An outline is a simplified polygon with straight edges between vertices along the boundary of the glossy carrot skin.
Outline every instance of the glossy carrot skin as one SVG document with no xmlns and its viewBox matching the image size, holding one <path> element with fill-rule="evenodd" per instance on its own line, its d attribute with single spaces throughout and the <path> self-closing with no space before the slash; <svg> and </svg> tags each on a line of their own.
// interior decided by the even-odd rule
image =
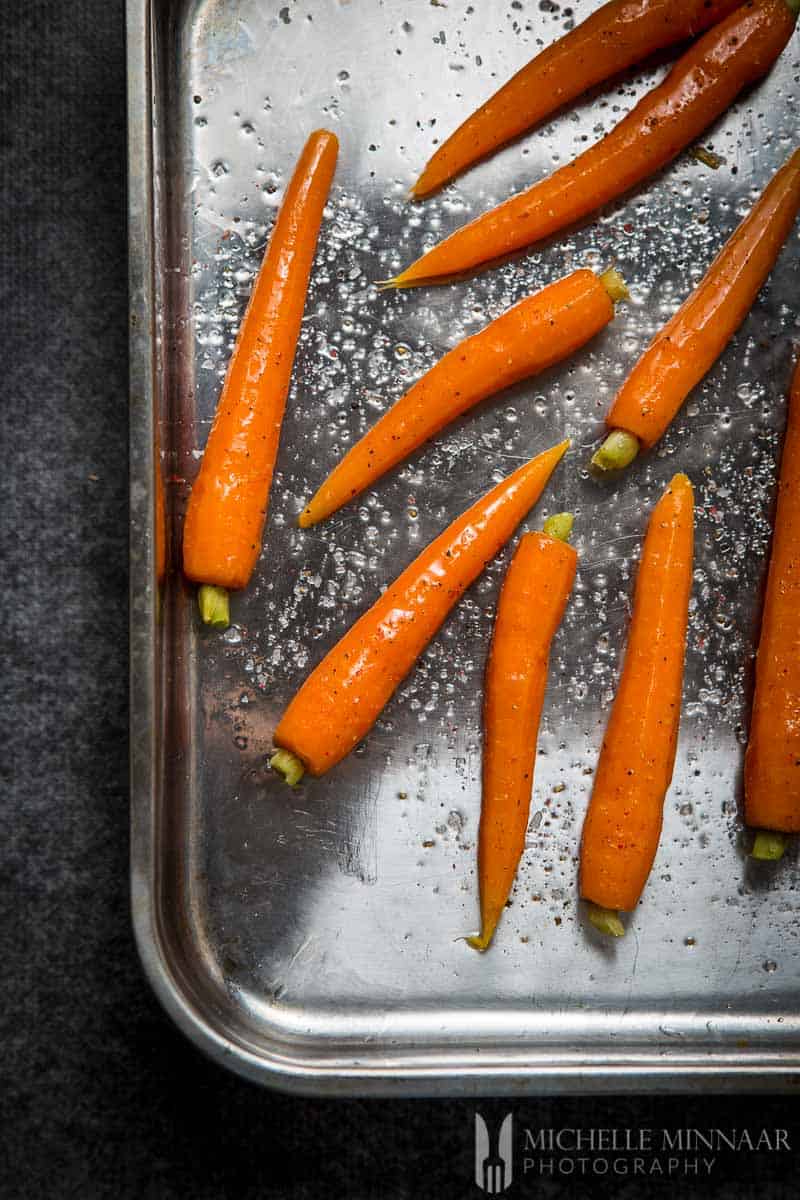
<svg viewBox="0 0 800 1200">
<path fill-rule="evenodd" d="M 524 535 L 512 560 L 501 591 L 486 673 L 484 714 L 483 782 L 478 854 L 482 935 L 471 943 L 481 950 L 489 944 L 511 889 L 524 846 L 529 816 L 539 726 L 547 678 L 550 644 L 560 624 L 574 580 L 578 555 L 573 547 L 540 531 Z"/>
<path fill-rule="evenodd" d="M 473 505 L 426 548 L 346 634 L 307 679 L 289 705 L 274 734 L 275 745 L 296 755 L 311 774 L 320 776 L 347 755 L 369 731 L 381 711 L 457 601 L 502 546 L 537 499 L 569 443 L 563 442 L 522 466 Z"/>
<path fill-rule="evenodd" d="M 593 791 L 583 830 L 580 858 L 580 889 L 582 897 L 604 908 L 627 911 L 634 908 L 645 885 L 658 846 L 665 795 L 672 778 L 678 736 L 688 608 L 692 577 L 693 525 L 693 491 L 685 475 L 676 475 L 653 511 L 646 534 L 636 583 L 633 612 L 623 669 L 601 751 Z"/>
<path fill-rule="evenodd" d="M 611 0 L 593 13 L 584 22 L 539 53 L 477 110 L 437 149 L 411 191 L 417 199 L 427 196 L 477 161 L 504 145 L 589 89 L 661 49 L 697 35 L 729 14 L 742 0 L 617 0 Z"/>
<path fill-rule="evenodd" d="M 794 373 L 781 466 L 776 517 L 756 667 L 756 682 L 749 740 L 745 761 L 745 819 L 750 826 L 789 833 L 800 832 L 800 362 Z"/>
<path fill-rule="evenodd" d="M 566 166 L 458 230 L 389 282 L 396 287 L 409 287 L 474 270 L 555 233 L 623 193 L 670 162 L 732 103 L 739 91 L 766 73 L 790 38 L 796 18 L 785 0 L 749 0 L 698 40 L 680 58 L 662 84 L 650 91 L 610 133 Z"/>
<path fill-rule="evenodd" d="M 607 426 L 632 432 L 644 447 L 650 447 L 662 436 L 687 396 L 715 362 L 744 319 L 775 262 L 800 210 L 800 153 L 798 149 L 775 175 L 758 201 L 713 262 L 703 280 L 647 348 L 615 398 L 606 419 Z"/>
<path fill-rule="evenodd" d="M 309 137 L 287 190 L 239 333 L 201 465 L 192 490 L 185 521 L 183 545 L 184 571 L 188 579 L 233 590 L 246 587 L 258 557 L 282 422 L 318 234 L 335 167 L 339 143 L 333 134 L 320 130 Z"/>
<path fill-rule="evenodd" d="M 440 430 L 489 395 L 541 371 L 574 352 L 613 318 L 614 305 L 598 276 L 587 270 L 580 270 L 516 304 L 480 332 L 459 343 L 410 388 L 346 454 L 309 503 L 299 519 L 303 528 L 319 522 L 363 491 Z"/>
</svg>

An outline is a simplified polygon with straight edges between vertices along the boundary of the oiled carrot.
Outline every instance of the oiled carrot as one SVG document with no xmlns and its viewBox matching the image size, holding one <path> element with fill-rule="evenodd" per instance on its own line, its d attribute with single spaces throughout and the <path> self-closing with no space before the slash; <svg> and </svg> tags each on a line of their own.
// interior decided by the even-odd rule
<svg viewBox="0 0 800 1200">
<path fill-rule="evenodd" d="M 409 287 L 474 270 L 555 233 L 618 196 L 666 165 L 729 106 L 738 93 L 767 72 L 790 38 L 800 0 L 749 0 L 701 37 L 680 58 L 662 84 L 650 91 L 612 131 L 566 166 L 454 232 L 384 286 Z"/>
<path fill-rule="evenodd" d="M 183 543 L 184 573 L 192 581 L 222 589 L 241 589 L 247 585 L 259 553 L 280 432 L 318 234 L 336 163 L 338 142 L 334 134 L 321 130 L 310 135 L 288 186 L 239 333 L 201 465 L 193 487 L 186 516 Z"/>
<path fill-rule="evenodd" d="M 693 525 L 693 491 L 686 475 L 676 475 L 652 512 L 644 542 L 635 590 L 633 611 L 623 668 L 601 751 L 591 800 L 584 825 L 580 856 L 580 892 L 593 906 L 589 918 L 606 932 L 618 935 L 624 931 L 615 911 L 634 909 L 650 871 L 660 836 L 664 798 L 672 777 L 678 737 L 688 609 L 692 577 Z"/>
<path fill-rule="evenodd" d="M 295 783 L 305 770 L 317 776 L 331 768 L 356 746 L 373 725 L 386 703 L 462 594 L 502 546 L 537 499 L 569 444 L 565 440 L 522 466 L 464 512 L 417 557 L 317 666 L 291 701 L 273 736 L 278 751 L 271 763 Z"/>
<path fill-rule="evenodd" d="M 414 197 L 423 198 L 475 163 L 533 126 L 592 87 L 661 49 L 697 35 L 729 14 L 742 0 L 610 0 L 574 29 L 540 52 L 459 126 L 435 152 L 412 189 Z"/>
<path fill-rule="evenodd" d="M 782 455 L 776 516 L 756 666 L 756 682 L 748 746 L 745 761 L 745 816 L 749 826 L 778 833 L 800 832 L 800 361 L 792 382 L 785 439 Z M 757 857 L 779 858 L 780 853 L 759 853 L 760 846 L 780 846 L 780 840 L 762 838 L 754 849 Z"/>
<path fill-rule="evenodd" d="M 641 447 L 649 448 L 661 437 L 688 395 L 714 363 L 744 319 L 775 262 L 800 209 L 800 150 L 796 150 L 771 180 L 756 204 L 712 263 L 700 284 L 652 341 L 617 394 L 605 420 L 611 431 L 621 431 L 629 438 L 629 451 L 623 463 L 613 446 L 622 442 L 621 436 L 600 448 L 592 462 L 601 470 L 626 466 Z"/>
<path fill-rule="evenodd" d="M 481 925 L 480 935 L 467 939 L 475 949 L 487 950 L 509 894 L 524 849 L 533 781 L 538 731 L 546 685 L 550 645 L 562 619 L 575 576 L 577 553 L 566 542 L 572 526 L 572 514 L 559 514 L 545 523 L 544 530 L 522 536 L 501 589 L 487 666 L 484 699 L 483 783 L 478 852 Z"/>
<path fill-rule="evenodd" d="M 618 272 L 610 270 L 599 277 L 587 270 L 579 270 L 516 304 L 481 331 L 459 343 L 406 392 L 345 455 L 305 508 L 298 522 L 303 528 L 321 521 L 364 490 L 441 429 L 487 396 L 542 370 L 574 352 L 614 317 L 614 301 L 628 294 Z"/>
</svg>

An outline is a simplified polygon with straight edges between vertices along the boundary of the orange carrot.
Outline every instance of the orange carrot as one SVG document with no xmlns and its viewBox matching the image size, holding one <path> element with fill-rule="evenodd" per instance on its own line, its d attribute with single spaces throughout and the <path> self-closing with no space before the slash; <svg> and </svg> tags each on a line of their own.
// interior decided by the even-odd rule
<svg viewBox="0 0 800 1200">
<path fill-rule="evenodd" d="M 475 335 L 459 343 L 411 387 L 347 453 L 308 504 L 298 520 L 303 528 L 321 521 L 379 479 L 384 474 L 448 424 L 488 396 L 546 368 L 574 352 L 614 317 L 614 301 L 628 294 L 618 272 L 610 270 L 599 277 L 587 270 L 579 270 L 518 303 Z"/>
<path fill-rule="evenodd" d="M 310 135 L 288 187 L 239 333 L 198 476 L 193 487 L 186 516 L 183 546 L 184 571 L 188 579 L 220 589 L 241 589 L 247 585 L 258 557 L 280 432 L 318 234 L 336 163 L 339 142 L 333 134 L 321 130 Z"/>
<path fill-rule="evenodd" d="M 513 557 L 501 590 L 487 667 L 484 700 L 483 782 L 478 854 L 481 922 L 481 935 L 467 939 L 475 949 L 487 950 L 506 902 L 524 849 L 534 774 L 537 737 L 547 678 L 550 644 L 560 624 L 575 577 L 577 554 L 566 542 L 572 526 L 572 515 L 564 513 L 545 521 L 544 532 L 524 534 Z"/>
<path fill-rule="evenodd" d="M 767 72 L 791 36 L 800 0 L 749 0 L 691 46 L 675 65 L 662 84 L 650 91 L 609 134 L 573 161 L 531 187 L 461 228 L 387 283 L 386 286 L 409 287 L 470 271 L 543 239 L 583 217 L 665 166 L 730 105 L 739 92 Z"/>
<path fill-rule="evenodd" d="M 275 731 L 274 740 L 278 750 L 271 763 L 294 784 L 305 771 L 318 776 L 332 767 L 354 748 L 368 732 L 387 702 L 460 597 L 513 533 L 514 529 L 538 498 L 569 443 L 565 441 L 526 463 L 475 503 L 426 548 L 345 635 L 306 680 L 290 704 Z"/>
<path fill-rule="evenodd" d="M 632 619 L 623 669 L 601 751 L 592 797 L 583 829 L 580 868 L 580 895 L 593 904 L 589 917 L 602 931 L 619 936 L 624 930 L 615 911 L 634 909 L 650 871 L 660 836 L 664 797 L 671 781 L 678 738 L 688 607 L 692 581 L 693 491 L 686 475 L 676 475 L 654 509 L 647 528 L 636 584 Z"/>
<path fill-rule="evenodd" d="M 745 816 L 749 826 L 781 833 L 800 832 L 800 550 L 800 361 L 793 377 L 781 467 L 776 517 L 756 667 L 756 682 L 749 740 L 745 761 Z M 756 834 L 755 857 L 778 858 L 783 851 L 782 839 Z"/>
<path fill-rule="evenodd" d="M 539 53 L 478 109 L 437 149 L 411 191 L 417 199 L 429 194 L 479 160 L 510 141 L 586 91 L 660 49 L 695 36 L 728 15 L 742 0 L 609 0 L 581 24 Z"/>
<path fill-rule="evenodd" d="M 796 150 L 769 183 L 759 200 L 712 263 L 700 284 L 652 341 L 617 394 L 605 421 L 610 429 L 628 435 L 626 461 L 620 461 L 619 448 L 626 440 L 618 433 L 596 453 L 592 463 L 600 469 L 616 469 L 629 463 L 641 447 L 649 448 L 662 436 L 687 396 L 714 363 L 744 319 L 775 262 L 800 209 L 800 150 Z"/>
</svg>

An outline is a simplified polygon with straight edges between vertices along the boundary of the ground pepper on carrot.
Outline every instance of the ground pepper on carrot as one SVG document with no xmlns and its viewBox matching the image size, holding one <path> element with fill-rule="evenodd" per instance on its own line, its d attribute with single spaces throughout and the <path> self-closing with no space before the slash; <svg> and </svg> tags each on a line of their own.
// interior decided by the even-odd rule
<svg viewBox="0 0 800 1200">
<path fill-rule="evenodd" d="M 634 909 L 646 882 L 659 844 L 665 794 L 671 781 L 677 747 L 693 554 L 693 490 L 685 474 L 676 475 L 650 515 L 636 582 L 633 609 L 623 668 L 602 746 L 592 794 L 583 829 L 580 853 L 580 895 L 589 902 L 589 919 L 601 932 L 620 937 L 625 929 L 617 913 Z"/>
<path fill-rule="evenodd" d="M 745 817 L 748 825 L 757 830 L 752 852 L 755 858 L 776 859 L 783 855 L 787 834 L 800 832 L 800 364 L 798 360 L 791 385 L 788 415 L 781 463 L 776 514 L 756 666 L 756 680 L 748 745 L 745 760 Z"/>
<path fill-rule="evenodd" d="M 199 472 L 192 489 L 184 525 L 183 562 L 186 577 L 200 584 L 199 602 L 203 620 L 220 627 L 228 623 L 228 590 L 246 587 L 258 557 L 292 368 L 320 226 L 336 163 L 339 142 L 331 132 L 317 131 L 309 137 L 287 188 L 235 346 Z"/>
<path fill-rule="evenodd" d="M 538 123 L 586 91 L 663 48 L 694 37 L 729 14 L 742 0 L 610 0 L 575 28 L 541 51 L 460 125 L 435 152 L 411 190 L 415 199 L 427 196 L 472 165 Z"/>
<path fill-rule="evenodd" d="M 614 303 L 628 295 L 623 281 L 613 268 L 598 276 L 586 269 L 576 271 L 516 304 L 478 333 L 459 343 L 407 391 L 345 455 L 303 510 L 298 522 L 303 528 L 318 523 L 352 499 L 448 424 L 487 396 L 547 368 L 578 349 L 614 317 Z"/>
<path fill-rule="evenodd" d="M 749 0 L 708 31 L 686 51 L 660 85 L 647 93 L 613 130 L 572 162 L 461 228 L 383 285 L 402 289 L 433 282 L 475 270 L 552 235 L 620 195 L 665 166 L 726 110 L 741 90 L 768 72 L 792 35 L 800 0 Z"/>
<path fill-rule="evenodd" d="M 631 463 L 641 448 L 650 449 L 664 433 L 688 395 L 715 362 L 745 318 L 771 270 L 800 210 L 800 150 L 796 150 L 774 176 L 755 205 L 711 264 L 703 280 L 651 342 L 617 394 L 605 419 L 610 433 L 591 461 L 600 472 L 622 469 Z"/>
<path fill-rule="evenodd" d="M 478 852 L 481 933 L 468 939 L 469 944 L 481 951 L 487 950 L 507 900 L 524 849 L 530 806 L 539 726 L 547 679 L 550 645 L 563 616 L 575 576 L 577 553 L 567 542 L 573 523 L 572 515 L 564 512 L 546 520 L 543 531 L 523 535 L 510 565 L 501 590 L 487 666 L 484 696 L 483 780 Z"/>
<path fill-rule="evenodd" d="M 320 776 L 347 755 L 369 731 L 393 693 L 460 597 L 504 544 L 538 498 L 569 444 L 565 440 L 523 465 L 476 502 L 428 546 L 360 618 L 312 672 L 288 706 L 275 731 L 272 764 L 293 785 L 307 772 Z"/>
</svg>

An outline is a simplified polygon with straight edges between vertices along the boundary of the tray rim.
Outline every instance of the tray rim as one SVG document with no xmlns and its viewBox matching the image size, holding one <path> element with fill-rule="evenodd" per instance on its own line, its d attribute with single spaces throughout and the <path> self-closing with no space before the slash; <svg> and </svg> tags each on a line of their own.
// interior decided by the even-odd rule
<svg viewBox="0 0 800 1200">
<path fill-rule="evenodd" d="M 154 193 L 154 13 L 161 0 L 126 0 L 128 281 L 129 287 L 129 461 L 130 839 L 131 916 L 136 945 L 146 977 L 160 1002 L 180 1030 L 209 1058 L 250 1080 L 291 1093 L 322 1096 L 457 1096 L 683 1092 L 776 1092 L 796 1090 L 800 1077 L 800 1050 L 762 1049 L 733 1054 L 726 1045 L 656 1046 L 650 1051 L 610 1047 L 602 1053 L 554 1048 L 487 1051 L 438 1047 L 390 1050 L 377 1046 L 367 1055 L 344 1051 L 324 1056 L 282 1050 L 278 1037 L 268 1053 L 253 1050 L 243 1038 L 235 1038 L 195 997 L 184 972 L 171 960 L 157 905 L 158 849 L 156 831 L 158 788 L 157 589 L 154 585 L 154 408 L 157 391 L 155 343 L 156 213 Z"/>
</svg>

